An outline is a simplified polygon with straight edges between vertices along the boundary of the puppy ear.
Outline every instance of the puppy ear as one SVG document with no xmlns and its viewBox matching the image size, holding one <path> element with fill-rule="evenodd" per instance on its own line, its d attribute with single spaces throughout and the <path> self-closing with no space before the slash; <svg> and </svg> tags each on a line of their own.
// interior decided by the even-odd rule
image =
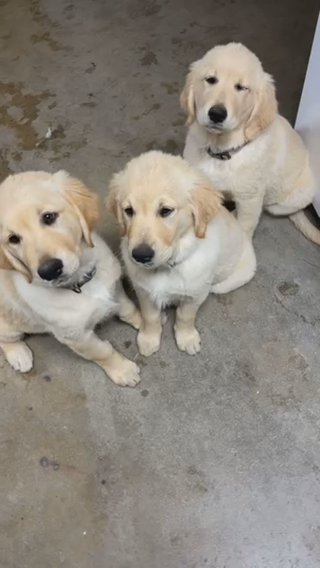
<svg viewBox="0 0 320 568">
<path fill-rule="evenodd" d="M 187 115 L 187 125 L 190 125 L 195 119 L 196 110 L 195 103 L 194 91 L 193 82 L 193 74 L 191 69 L 186 78 L 185 84 L 180 96 L 180 105 L 183 110 Z"/>
<path fill-rule="evenodd" d="M 66 198 L 72 205 L 78 217 L 85 241 L 90 247 L 94 247 L 92 240 L 91 234 L 99 218 L 99 199 L 97 195 L 89 190 L 83 182 L 76 178 L 71 177 L 67 172 L 61 171 L 54 175 L 62 180 L 62 189 Z"/>
<path fill-rule="evenodd" d="M 31 282 L 32 278 L 31 272 L 28 269 L 20 260 L 16 258 L 8 251 L 4 251 L 3 247 L 0 245 L 0 269 L 9 270 L 15 270 L 22 273 L 26 277 L 29 282 Z"/>
<path fill-rule="evenodd" d="M 200 239 L 205 237 L 208 224 L 222 208 L 222 197 L 220 193 L 215 190 L 208 180 L 204 180 L 203 182 L 195 187 L 192 192 L 192 197 L 191 206 L 194 222 L 194 228 L 196 237 Z"/>
<path fill-rule="evenodd" d="M 266 73 L 264 75 L 264 83 L 257 93 L 256 96 L 256 102 L 245 129 L 245 138 L 250 141 L 254 139 L 273 122 L 277 113 L 277 103 L 274 83 L 272 76 Z"/>
<path fill-rule="evenodd" d="M 119 194 L 120 186 L 118 178 L 119 174 L 115 174 L 112 178 L 109 185 L 109 192 L 105 202 L 108 213 L 112 215 L 118 222 L 120 231 L 120 235 L 123 236 L 126 234 L 126 227 L 123 214 L 120 206 L 119 199 Z"/>
</svg>

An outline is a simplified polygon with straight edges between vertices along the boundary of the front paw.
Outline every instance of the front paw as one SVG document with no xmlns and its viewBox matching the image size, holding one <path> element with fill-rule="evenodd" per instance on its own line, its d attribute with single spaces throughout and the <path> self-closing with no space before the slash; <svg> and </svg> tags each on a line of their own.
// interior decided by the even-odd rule
<svg viewBox="0 0 320 568">
<path fill-rule="evenodd" d="M 139 367 L 133 362 L 126 358 L 119 355 L 118 354 L 116 362 L 114 359 L 111 369 L 110 367 L 106 368 L 106 371 L 108 375 L 114 383 L 120 386 L 124 386 L 135 387 L 139 383 L 141 379 L 139 375 L 140 371 Z"/>
<path fill-rule="evenodd" d="M 200 336 L 196 328 L 187 329 L 179 330 L 179 328 L 175 328 L 175 336 L 177 345 L 180 350 L 190 355 L 194 355 L 200 351 L 201 347 L 200 348 L 201 341 Z"/>
<path fill-rule="evenodd" d="M 6 356 L 7 360 L 14 370 L 23 373 L 28 373 L 33 367 L 33 355 L 31 349 L 23 342 L 17 342 L 17 343 L 10 345 L 10 350 L 8 347 L 6 350 Z"/>
<path fill-rule="evenodd" d="M 137 342 L 140 354 L 144 356 L 148 357 L 159 350 L 160 346 L 161 335 L 144 331 L 140 331 L 137 338 Z"/>
</svg>

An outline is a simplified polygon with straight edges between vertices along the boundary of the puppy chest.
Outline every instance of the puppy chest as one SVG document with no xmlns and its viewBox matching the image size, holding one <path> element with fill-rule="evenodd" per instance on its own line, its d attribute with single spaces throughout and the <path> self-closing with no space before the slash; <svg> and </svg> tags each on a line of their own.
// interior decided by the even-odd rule
<svg viewBox="0 0 320 568">
<path fill-rule="evenodd" d="M 82 314 L 84 319 L 88 318 L 88 322 L 92 322 L 95 324 L 104 319 L 113 315 L 117 312 L 118 306 L 115 294 L 115 286 L 109 289 L 102 285 L 104 284 L 97 282 L 99 283 L 92 283 L 92 286 L 87 285 L 87 290 L 84 286 L 82 293 L 77 296 L 81 296 L 81 305 L 83 305 L 83 309 L 78 310 L 80 319 Z"/>
<path fill-rule="evenodd" d="M 212 158 L 200 161 L 200 169 L 210 178 L 217 189 L 224 193 L 229 193 L 234 195 L 247 193 L 249 195 L 254 194 L 265 184 L 263 168 L 254 166 L 256 165 L 251 163 L 250 168 L 246 162 L 241 160 L 239 156 L 236 156 L 227 161 L 223 161 Z"/>
<path fill-rule="evenodd" d="M 200 278 L 198 274 L 182 274 L 173 270 L 165 274 L 159 275 L 151 280 L 146 290 L 152 298 L 155 303 L 160 306 L 169 305 L 173 305 L 177 303 L 182 299 L 193 299 L 199 295 L 202 295 L 205 289 L 210 287 L 210 278 L 203 275 Z"/>
</svg>

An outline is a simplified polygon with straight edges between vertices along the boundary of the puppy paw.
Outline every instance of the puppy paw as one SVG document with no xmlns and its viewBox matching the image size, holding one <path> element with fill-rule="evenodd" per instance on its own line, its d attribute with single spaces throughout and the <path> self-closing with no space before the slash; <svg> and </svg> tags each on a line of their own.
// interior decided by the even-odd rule
<svg viewBox="0 0 320 568">
<path fill-rule="evenodd" d="M 140 371 L 139 367 L 133 362 L 119 355 L 117 362 L 113 364 L 112 369 L 109 367 L 106 371 L 108 375 L 114 383 L 120 386 L 124 386 L 135 387 L 139 383 L 141 379 L 139 375 Z"/>
<path fill-rule="evenodd" d="M 189 330 L 183 329 L 185 330 L 180 330 L 176 327 L 175 332 L 176 343 L 179 349 L 180 350 L 190 355 L 194 355 L 200 351 L 201 347 L 200 348 L 201 341 L 200 336 L 198 332 L 195 328 Z"/>
<path fill-rule="evenodd" d="M 139 351 L 142 355 L 147 357 L 158 351 L 160 347 L 160 342 L 161 336 L 157 334 L 153 334 L 147 333 L 143 331 L 140 331 L 137 338 L 137 342 Z"/>
<path fill-rule="evenodd" d="M 5 354 L 7 360 L 14 370 L 23 373 L 27 373 L 32 369 L 33 365 L 33 355 L 31 350 L 23 341 L 12 344 L 7 344 L 5 348 L 3 347 Z"/>
<path fill-rule="evenodd" d="M 120 317 L 120 319 L 126 323 L 127 323 L 137 330 L 139 330 L 141 326 L 142 320 L 140 312 L 138 309 L 135 309 L 134 312 L 130 313 L 131 314 L 124 316 L 126 317 Z"/>
</svg>

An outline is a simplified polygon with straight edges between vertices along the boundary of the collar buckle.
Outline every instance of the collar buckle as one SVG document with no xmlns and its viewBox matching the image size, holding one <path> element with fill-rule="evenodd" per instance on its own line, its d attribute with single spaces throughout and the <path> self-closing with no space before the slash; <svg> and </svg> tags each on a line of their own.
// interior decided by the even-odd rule
<svg viewBox="0 0 320 568">
<path fill-rule="evenodd" d="M 249 142 L 250 141 L 245 141 L 241 146 L 230 148 L 229 150 L 225 150 L 220 152 L 214 152 L 209 145 L 206 150 L 206 151 L 208 155 L 212 158 L 224 161 L 229 160 L 231 159 L 233 155 L 234 155 L 244 148 Z"/>
</svg>

